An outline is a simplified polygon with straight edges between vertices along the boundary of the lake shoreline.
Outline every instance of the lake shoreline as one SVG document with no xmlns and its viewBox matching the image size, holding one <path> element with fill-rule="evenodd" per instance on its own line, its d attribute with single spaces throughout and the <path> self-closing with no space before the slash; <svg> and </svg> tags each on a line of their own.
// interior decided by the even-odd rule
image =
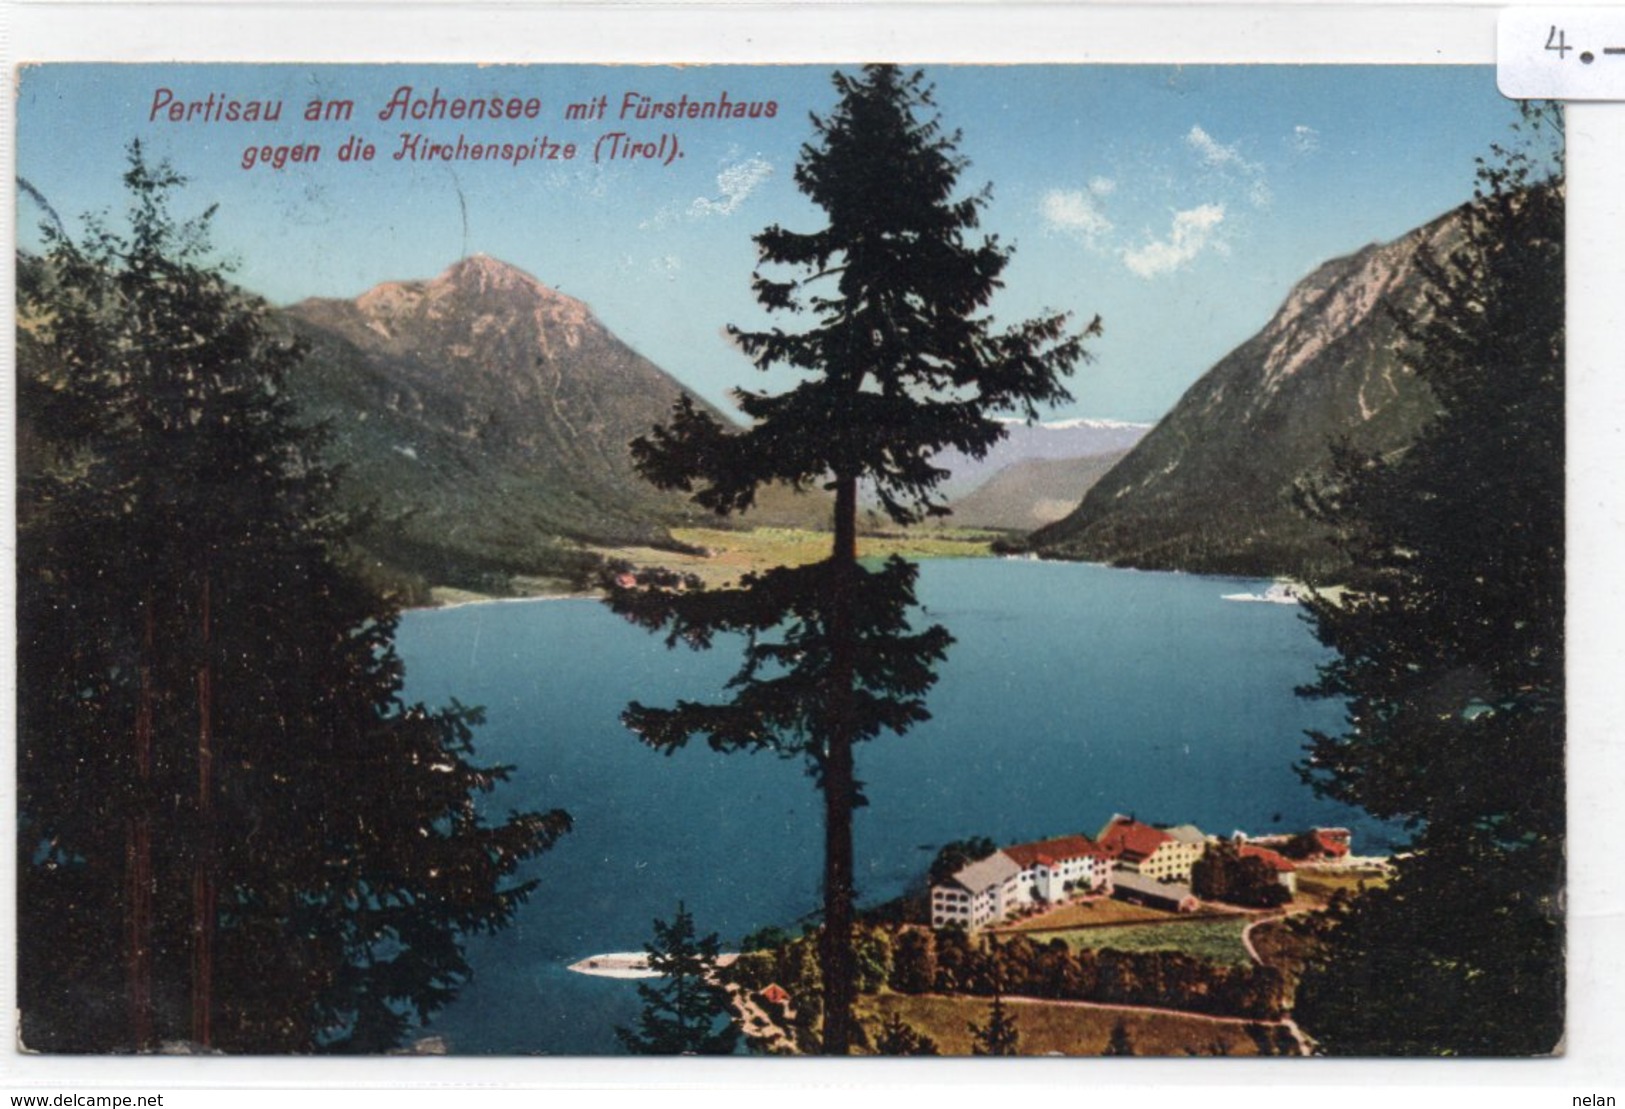
<svg viewBox="0 0 1625 1109">
<path fill-rule="evenodd" d="M 502 596 L 463 590 L 450 590 L 456 596 L 433 600 L 433 593 L 444 587 L 432 587 L 430 603 L 403 607 L 402 611 L 418 612 L 447 611 L 479 605 L 508 604 L 578 600 L 601 600 L 604 595 L 600 592 L 539 593 L 520 596 Z"/>
<path fill-rule="evenodd" d="M 542 592 L 517 596 L 486 594 L 451 587 L 433 586 L 429 603 L 403 606 L 401 612 L 424 612 L 447 611 L 478 605 L 571 601 L 603 601 L 607 595 L 601 590 L 558 592 Z M 1210 579 L 1216 582 L 1268 582 L 1291 591 L 1295 596 L 1290 603 L 1302 606 L 1304 599 L 1317 593 L 1312 587 L 1296 579 L 1281 577 L 1242 578 L 1231 575 L 1210 575 L 1178 570 L 1141 570 L 1129 567 L 1116 567 L 1106 563 L 1084 562 L 1002 555 L 937 554 L 917 556 L 922 560 L 936 561 L 957 558 L 986 558 L 990 560 L 1016 562 L 1059 563 L 1091 566 L 1109 570 L 1125 570 L 1136 573 L 1151 573 Z M 1274 599 L 1256 595 L 1221 594 L 1221 599 L 1236 601 L 1265 601 Z M 1334 586 L 1320 592 L 1335 602 L 1346 590 L 1342 587 Z"/>
<path fill-rule="evenodd" d="M 605 560 L 628 563 L 639 569 L 662 567 L 699 576 L 707 589 L 729 586 L 743 576 L 776 567 L 805 565 L 827 556 L 830 533 L 815 530 L 766 526 L 740 530 L 713 528 L 673 528 L 671 534 L 693 553 L 650 547 L 587 547 L 588 552 Z M 1270 583 L 1270 588 L 1292 596 L 1297 604 L 1318 591 L 1299 579 L 1279 574 L 1213 574 L 1179 569 L 1120 566 L 1107 562 L 1047 556 L 1039 552 L 1012 553 L 998 547 L 1001 534 L 987 529 L 948 529 L 921 532 L 886 530 L 859 535 L 859 558 L 882 558 L 896 554 L 912 560 L 970 559 L 1093 566 L 1100 569 L 1181 576 L 1233 583 Z M 431 585 L 429 603 L 406 606 L 405 611 L 444 610 L 479 604 L 566 600 L 603 600 L 606 594 L 600 589 L 550 589 L 545 586 L 516 595 L 489 594 L 451 586 Z M 1334 585 L 1318 592 L 1334 602 L 1346 589 Z M 1228 594 L 1227 600 L 1275 600 L 1273 596 Z M 522 587 L 544 580 L 516 575 L 514 582 Z"/>
<path fill-rule="evenodd" d="M 589 552 L 608 561 L 628 562 L 639 570 L 658 566 L 699 576 L 708 589 L 729 585 L 745 574 L 758 573 L 777 566 L 806 565 L 826 556 L 831 533 L 793 528 L 761 527 L 737 531 L 713 528 L 673 528 L 673 536 L 697 553 L 684 553 L 652 547 L 586 548 Z M 883 532 L 860 535 L 860 558 L 878 558 L 898 554 L 918 560 L 953 558 L 987 559 L 1000 557 L 992 548 L 992 533 L 983 530 L 945 531 L 931 533 Z M 405 607 L 405 611 L 443 610 L 479 604 L 548 600 L 603 600 L 603 590 L 553 590 L 544 588 L 514 596 L 487 594 L 457 587 L 437 585 L 429 587 L 430 602 Z M 537 581 L 516 575 L 515 582 Z"/>
</svg>

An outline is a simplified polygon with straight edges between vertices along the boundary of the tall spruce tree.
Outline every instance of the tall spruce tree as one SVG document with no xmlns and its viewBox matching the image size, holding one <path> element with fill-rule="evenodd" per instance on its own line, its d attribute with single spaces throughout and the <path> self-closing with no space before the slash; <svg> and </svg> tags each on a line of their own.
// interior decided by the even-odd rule
<svg viewBox="0 0 1625 1109">
<path fill-rule="evenodd" d="M 333 507 L 334 475 L 315 459 L 316 435 L 296 422 L 284 383 L 303 353 L 273 331 L 266 306 L 236 288 L 210 259 L 209 212 L 187 223 L 170 216 L 169 197 L 183 179 L 131 146 L 126 229 L 93 219 L 78 242 L 62 227 L 45 228 L 46 253 L 19 264 L 18 896 L 21 1038 L 31 1049 L 72 1051 L 151 1050 L 176 1041 L 222 1051 L 386 1050 L 454 995 L 469 973 L 460 937 L 504 925 L 535 886 L 513 872 L 569 827 L 563 812 L 513 814 L 492 826 L 475 804 L 506 772 L 470 761 L 477 710 L 403 703 L 393 607 L 345 564 L 348 523 Z"/>
<path fill-rule="evenodd" d="M 996 992 L 990 1004 L 988 1021 L 984 1026 L 972 1022 L 967 1025 L 972 1036 L 972 1054 L 983 1056 L 1017 1056 L 1020 1036 L 1015 1016 L 1007 1010 L 1001 993 Z"/>
<path fill-rule="evenodd" d="M 740 1029 L 734 1017 L 728 991 L 716 976 L 721 941 L 715 933 L 697 936 L 692 916 L 681 902 L 673 921 L 654 920 L 654 938 L 645 948 L 651 969 L 660 973 L 664 981 L 658 986 L 639 985 L 638 993 L 645 1004 L 636 1029 L 616 1028 L 618 1039 L 631 1053 L 664 1055 L 699 1054 L 731 1055 L 739 1043 Z"/>
<path fill-rule="evenodd" d="M 752 424 L 741 432 L 724 426 L 684 398 L 670 423 L 632 445 L 641 474 L 659 487 L 691 491 L 696 502 L 724 515 L 748 510 L 763 483 L 822 484 L 835 493 L 830 559 L 814 566 L 753 576 L 719 595 L 677 593 L 645 577 L 643 589 L 617 589 L 611 603 L 633 618 L 700 647 L 722 630 L 753 636 L 729 704 L 660 710 L 633 705 L 627 723 L 652 745 L 669 750 L 702 733 L 719 749 L 771 749 L 807 757 L 824 799 L 824 1051 L 846 1055 L 854 1038 L 852 814 L 862 802 L 853 746 L 886 730 L 901 732 L 927 716 L 922 700 L 951 637 L 939 626 L 915 635 L 908 626 L 916 570 L 899 559 L 871 572 L 857 563 L 858 491 L 866 485 L 892 520 L 904 524 L 946 511 L 933 492 L 948 473 L 932 460 L 946 447 L 980 458 L 1005 433 L 998 414 L 1037 418 L 1040 406 L 1071 399 L 1062 384 L 1100 322 L 1071 334 L 1065 315 L 1046 315 L 999 331 L 987 312 L 1011 253 L 993 238 L 975 235 L 988 191 L 960 195 L 959 135 L 942 130 L 925 76 L 880 65 L 832 78 L 840 100 L 830 115 L 813 118 L 814 139 L 802 148 L 794 181 L 828 221 L 806 233 L 772 225 L 755 237 L 761 262 L 752 287 L 764 308 L 808 321 L 803 330 L 729 331 L 760 370 L 783 366 L 806 376 L 784 392 L 739 390 L 736 402 Z"/>
<path fill-rule="evenodd" d="M 884 1056 L 939 1056 L 941 1051 L 933 1038 L 920 1032 L 902 1019 L 900 1013 L 893 1011 L 884 1022 L 875 1043 L 876 1054 Z"/>
<path fill-rule="evenodd" d="M 1554 112 L 1530 112 L 1521 133 L 1530 141 L 1501 149 L 1482 162 L 1475 198 L 1463 211 L 1464 235 L 1446 253 L 1421 259 L 1429 283 L 1427 311 L 1404 321 L 1406 365 L 1432 388 L 1439 414 L 1399 457 L 1367 458 L 1344 450 L 1331 483 L 1304 492 L 1308 510 L 1335 525 L 1354 568 L 1353 589 L 1309 603 L 1318 638 L 1336 653 L 1305 694 L 1345 699 L 1347 731 L 1313 735 L 1303 772 L 1320 792 L 1411 827 L 1415 836 L 1392 884 L 1357 898 L 1298 987 L 1296 1018 L 1326 1052 L 1345 1054 L 1528 1054 L 1552 1051 L 1562 1036 L 1564 790 L 1563 605 L 1564 593 L 1564 188 Z"/>
</svg>

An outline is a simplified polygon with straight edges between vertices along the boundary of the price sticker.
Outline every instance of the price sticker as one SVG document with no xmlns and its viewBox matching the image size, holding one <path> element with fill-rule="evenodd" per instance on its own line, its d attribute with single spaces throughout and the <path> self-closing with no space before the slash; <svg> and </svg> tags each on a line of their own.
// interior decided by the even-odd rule
<svg viewBox="0 0 1625 1109">
<path fill-rule="evenodd" d="M 1498 24 L 1497 75 L 1499 91 L 1510 98 L 1606 101 L 1625 101 L 1625 8 L 1528 8 L 1509 8 L 1500 14 Z"/>
</svg>

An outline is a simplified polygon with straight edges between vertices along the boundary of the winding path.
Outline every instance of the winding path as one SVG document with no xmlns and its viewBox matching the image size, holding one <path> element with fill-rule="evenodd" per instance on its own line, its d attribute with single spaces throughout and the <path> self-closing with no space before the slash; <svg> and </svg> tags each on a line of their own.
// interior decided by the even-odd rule
<svg viewBox="0 0 1625 1109">
<path fill-rule="evenodd" d="M 1153 1015 L 1166 1015 L 1219 1026 L 1250 1026 L 1284 1027 L 1298 1045 L 1300 1054 L 1306 1056 L 1312 1054 L 1310 1042 L 1291 1018 L 1271 1019 L 1216 1015 L 1162 1006 L 1027 997 L 1007 994 L 1002 996 L 1005 1003 L 1020 1005 L 1038 1005 L 1085 1009 L 1097 1011 Z M 933 994 L 914 995 L 949 1000 L 962 1000 L 970 996 L 962 994 Z"/>
<path fill-rule="evenodd" d="M 1257 965 L 1264 966 L 1270 965 L 1260 956 L 1252 941 L 1251 934 L 1254 928 L 1261 924 L 1284 920 L 1294 912 L 1290 909 L 1281 913 L 1258 917 L 1250 922 L 1242 929 L 1241 940 L 1248 954 Z M 1298 1045 L 1300 1054 L 1304 1056 L 1313 1055 L 1313 1043 L 1290 1016 L 1276 1022 L 1287 1028 Z"/>
</svg>

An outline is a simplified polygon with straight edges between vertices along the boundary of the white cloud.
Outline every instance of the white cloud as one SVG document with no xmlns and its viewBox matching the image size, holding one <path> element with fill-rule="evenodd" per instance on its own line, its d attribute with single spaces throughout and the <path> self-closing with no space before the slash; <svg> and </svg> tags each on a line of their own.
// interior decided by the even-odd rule
<svg viewBox="0 0 1625 1109">
<path fill-rule="evenodd" d="M 729 215 L 738 209 L 744 202 L 773 172 L 772 165 L 759 157 L 753 157 L 726 167 L 717 176 L 716 183 L 720 198 L 699 197 L 694 200 L 687 211 L 692 218 Z"/>
<path fill-rule="evenodd" d="M 1223 169 L 1233 166 L 1240 168 L 1247 168 L 1249 164 L 1242 158 L 1236 145 L 1227 146 L 1219 143 L 1208 134 L 1200 125 L 1193 125 L 1186 137 L 1186 141 L 1199 155 L 1205 164 L 1214 168 Z"/>
<path fill-rule="evenodd" d="M 1074 235 L 1090 243 L 1111 231 L 1113 224 L 1100 208 L 1094 197 L 1103 194 L 1091 184 L 1090 191 L 1053 189 L 1044 194 L 1040 207 L 1045 221 L 1050 229 Z"/>
<path fill-rule="evenodd" d="M 685 209 L 679 201 L 669 204 L 638 224 L 641 230 L 661 229 L 681 220 L 696 220 L 729 215 L 736 211 L 755 190 L 774 173 L 773 165 L 759 157 L 752 157 L 725 165 L 716 177 L 717 197 L 696 197 Z M 733 159 L 739 158 L 739 149 L 733 147 L 728 156 Z"/>
<path fill-rule="evenodd" d="M 1101 176 L 1096 176 L 1090 180 L 1088 187 L 1090 192 L 1097 196 L 1104 197 L 1112 194 L 1116 189 L 1116 182 L 1112 179 Z"/>
<path fill-rule="evenodd" d="M 1186 137 L 1186 142 L 1198 155 L 1205 166 L 1227 176 L 1238 176 L 1247 180 L 1247 199 L 1256 207 L 1268 207 L 1274 198 L 1268 185 L 1263 163 L 1248 161 L 1240 152 L 1239 144 L 1221 144 L 1199 125 L 1193 125 Z"/>
<path fill-rule="evenodd" d="M 1311 153 L 1317 150 L 1319 146 L 1319 133 L 1315 128 L 1300 124 L 1295 126 L 1287 141 L 1289 145 L 1296 153 L 1303 154 Z"/>
<path fill-rule="evenodd" d="M 1122 252 L 1123 261 L 1130 271 L 1142 278 L 1149 279 L 1183 268 L 1207 249 L 1225 250 L 1223 243 L 1216 238 L 1216 231 L 1225 218 L 1224 205 L 1209 203 L 1190 209 L 1175 212 L 1168 236 Z"/>
</svg>

